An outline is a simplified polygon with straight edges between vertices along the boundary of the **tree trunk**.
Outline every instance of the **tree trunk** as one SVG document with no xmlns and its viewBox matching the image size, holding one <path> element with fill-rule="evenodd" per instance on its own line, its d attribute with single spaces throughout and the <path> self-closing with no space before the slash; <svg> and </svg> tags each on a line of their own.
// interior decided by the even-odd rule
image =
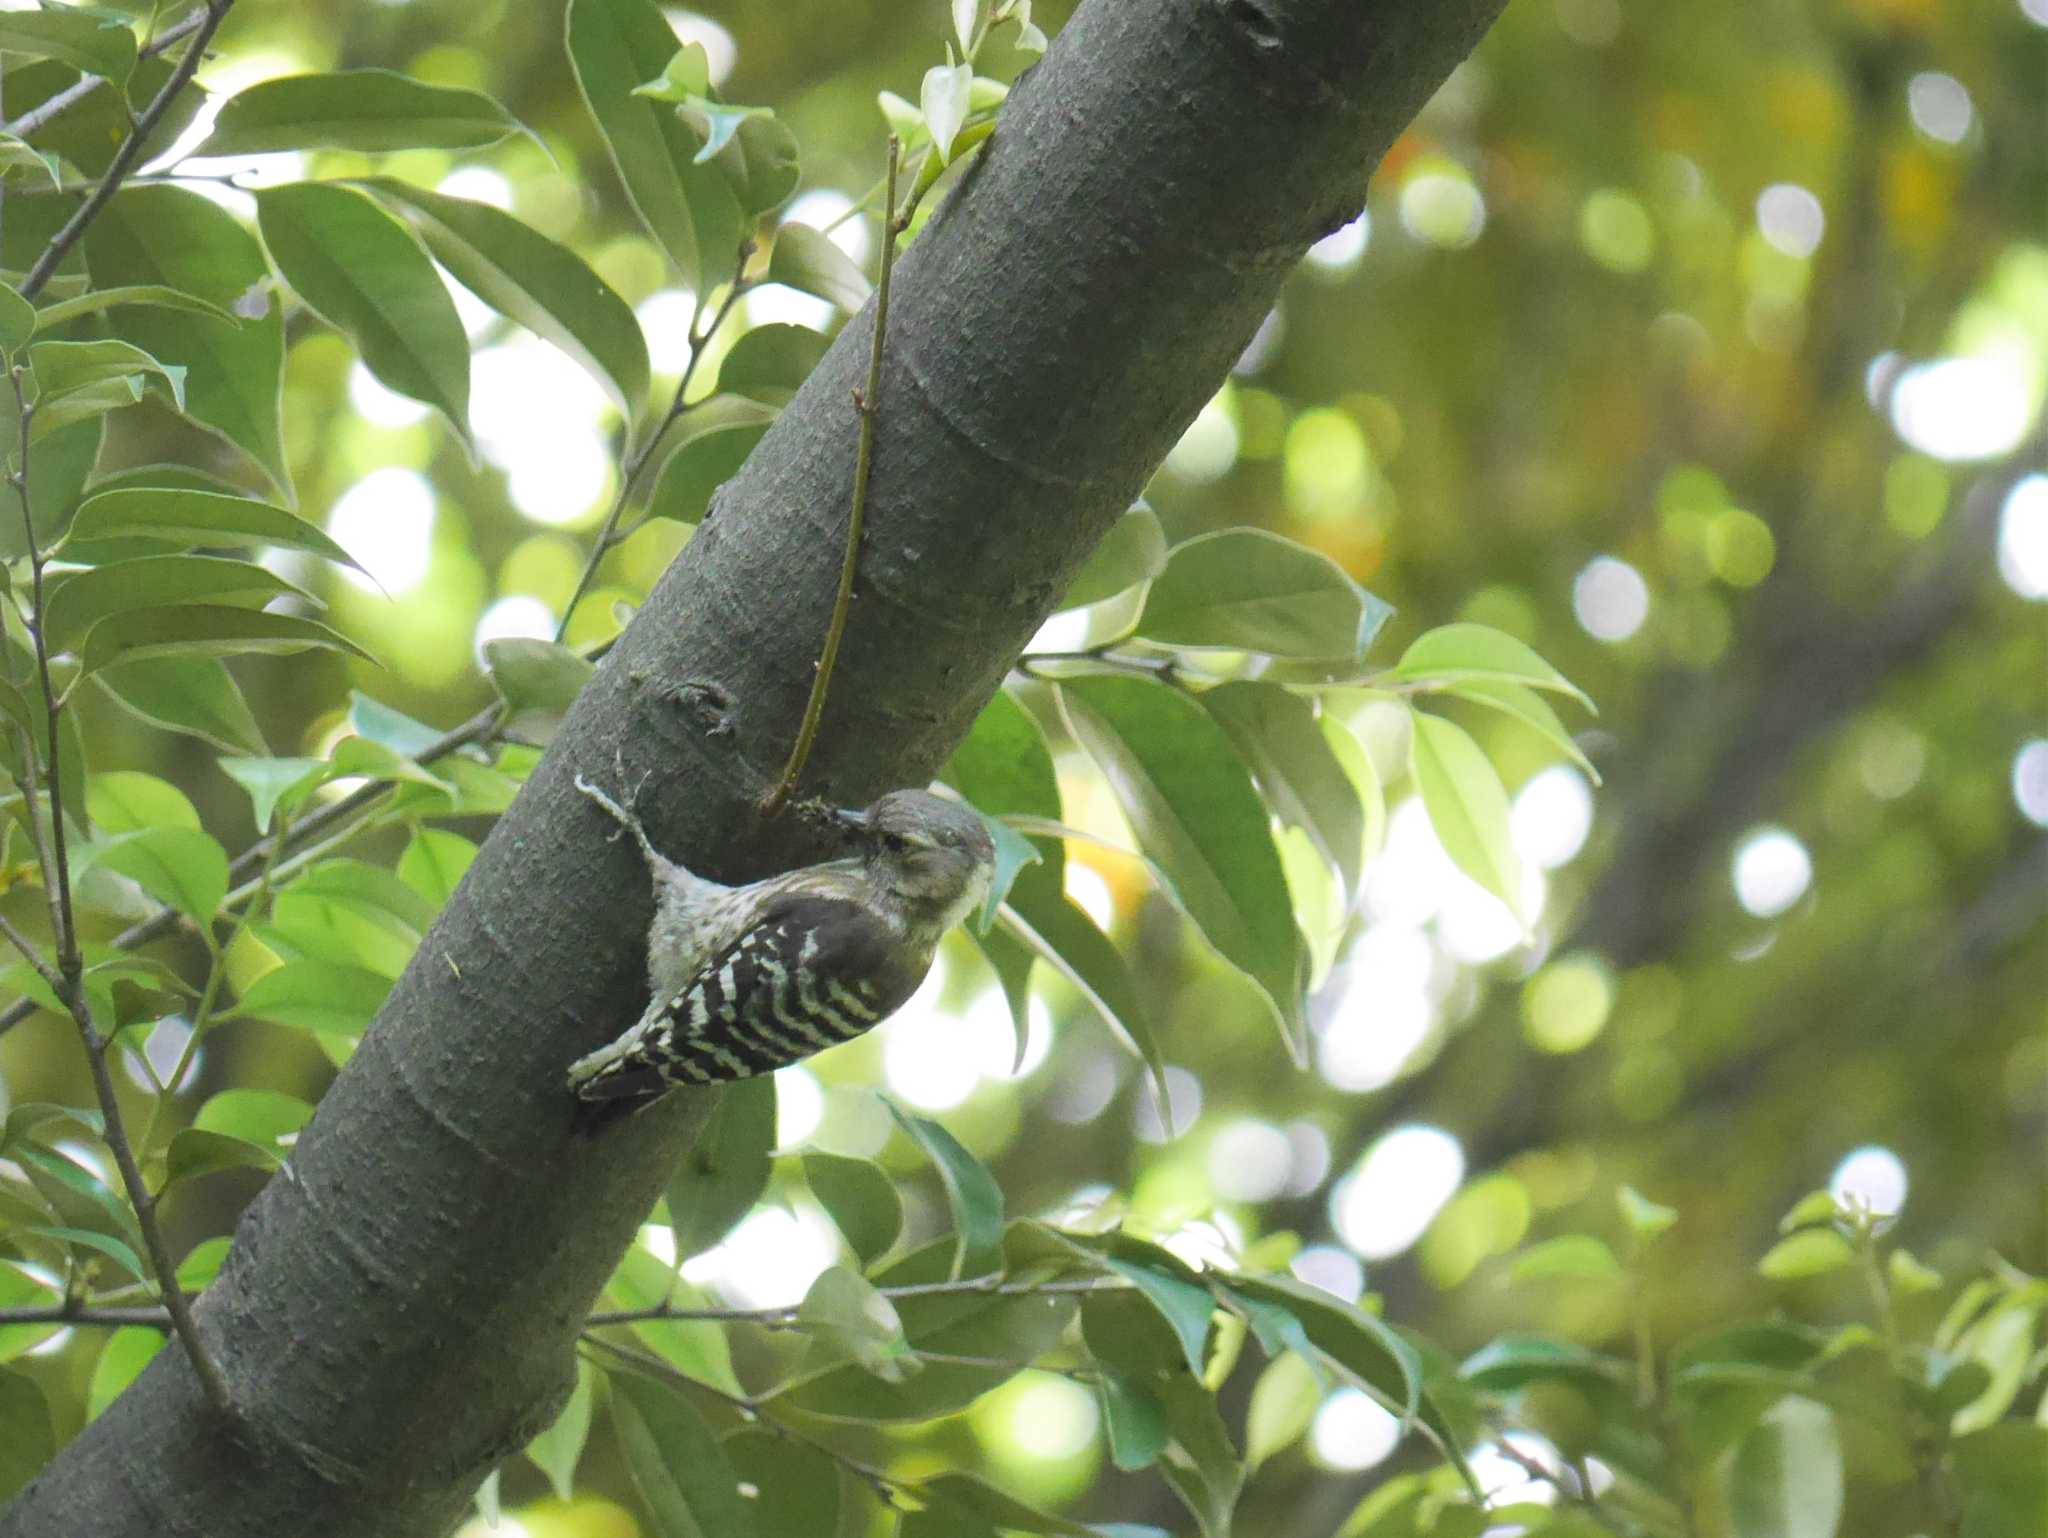
<svg viewBox="0 0 2048 1538">
<path fill-rule="evenodd" d="M 870 312 L 849 325 L 586 689 L 528 786 L 504 816 L 278 1177 L 244 1215 L 227 1268 L 198 1304 L 202 1329 L 233 1387 L 236 1425 L 209 1416 L 182 1355 L 172 1346 L 0 1516 L 0 1535 L 127 1537 L 439 1534 L 459 1519 L 482 1475 L 548 1423 L 570 1383 L 578 1326 L 711 1101 L 686 1093 L 596 1139 L 571 1140 L 564 1065 L 617 1032 L 645 1003 L 640 939 L 651 903 L 639 857 L 570 786 L 574 772 L 636 788 L 656 843 L 715 876 L 740 879 L 818 856 L 817 836 L 795 816 L 764 825 L 751 809 L 780 766 L 803 706 L 840 563 L 857 433 L 850 397 L 869 350 Z M 1088 0 L 1011 97 L 992 143 L 898 265 L 858 596 L 805 792 L 856 804 L 888 786 L 924 782 L 960 738 L 1079 565 L 1225 375 L 1307 245 L 1357 213 L 1378 158 L 1497 13 L 1502 0 Z"/>
</svg>

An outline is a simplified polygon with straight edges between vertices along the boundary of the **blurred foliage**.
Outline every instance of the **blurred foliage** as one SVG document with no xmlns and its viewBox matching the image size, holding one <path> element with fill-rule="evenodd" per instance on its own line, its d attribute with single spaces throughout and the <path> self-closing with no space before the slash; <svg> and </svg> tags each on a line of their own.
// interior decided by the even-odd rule
<svg viewBox="0 0 2048 1538">
<path fill-rule="evenodd" d="M 949 942 L 930 992 L 878 1036 L 732 1096 L 615 1278 L 564 1417 L 479 1497 L 540 1534 L 1082 1531 L 1325 1534 L 2027 1535 L 2048 1508 L 2048 1064 L 2042 715 L 2048 260 L 2039 223 L 2048 20 L 2037 0 L 1755 0 L 1627 15 L 1614 0 L 1532 0 L 1513 8 L 1385 161 L 1362 219 L 1328 237 L 943 776 L 1018 835 L 1000 923 Z M 148 169 L 42 281 L 33 264 L 129 127 L 108 85 L 1 149 L 0 270 L 0 342 L 25 381 L 33 536 L 9 534 L 6 916 L 49 933 L 26 760 L 50 764 L 32 643 L 50 641 L 90 1015 L 109 1031 L 128 1124 L 187 1288 L 199 1288 L 603 646 L 866 290 L 877 221 L 853 216 L 897 131 L 928 210 L 1033 52 L 1024 28 L 974 5 L 718 4 L 696 16 L 613 0 L 562 7 L 413 2 L 236 9 L 198 81 L 225 110 L 199 118 L 181 188 Z M 0 1051 L 0 1490 L 13 1489 L 143 1368 L 160 1332 L 24 1316 L 149 1303 L 149 1242 L 112 1172 L 75 1026 L 25 961 Z M 171 72 L 82 16 L 0 21 L 11 123 L 97 69 L 142 108 Z M 176 102 L 151 144 L 186 130 L 197 93 Z"/>
</svg>

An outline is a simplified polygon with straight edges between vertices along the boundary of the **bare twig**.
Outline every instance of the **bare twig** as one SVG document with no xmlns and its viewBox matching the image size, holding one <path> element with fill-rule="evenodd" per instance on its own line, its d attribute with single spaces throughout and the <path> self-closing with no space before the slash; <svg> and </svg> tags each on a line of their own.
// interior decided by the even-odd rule
<svg viewBox="0 0 2048 1538">
<path fill-rule="evenodd" d="M 835 600 L 799 730 L 780 777 L 759 803 L 762 816 L 776 816 L 793 794 L 816 737 L 839 648 L 847 623 L 862 537 L 879 402 L 892 270 L 896 243 L 906 219 L 896 208 L 896 185 L 901 155 L 900 141 L 890 135 L 884 199 L 885 211 L 866 388 L 854 395 L 854 405 L 859 418 L 859 435 L 846 543 Z"/>
<path fill-rule="evenodd" d="M 699 306 L 688 337 L 689 354 L 665 415 L 639 447 L 622 462 L 619 484 L 610 507 L 593 542 L 590 553 L 562 613 L 554 639 L 559 645 L 566 635 L 575 609 L 586 593 L 603 558 L 622 540 L 617 527 L 636 483 L 670 429 L 692 408 L 685 398 L 710 340 L 751 285 L 744 279 L 745 268 L 755 249 L 752 239 L 741 242 L 731 284 L 716 311 Z"/>
<path fill-rule="evenodd" d="M 156 1216 L 156 1204 L 133 1154 L 107 1060 L 110 1042 L 96 1027 L 81 979 L 83 965 L 73 913 L 61 784 L 61 703 L 53 684 L 45 638 L 45 554 L 36 535 L 31 502 L 31 427 L 34 413 L 24 390 L 21 367 L 10 372 L 17 404 L 20 466 L 10 477 L 20 506 L 31 573 L 30 629 L 47 726 L 46 780 L 50 811 L 50 861 L 55 881 L 52 910 L 56 959 L 53 967 L 9 924 L 7 937 L 20 947 L 74 1020 L 84 1047 L 104 1125 L 104 1138 L 115 1159 L 167 1311 L 211 1406 L 221 1413 L 231 1413 L 231 1401 L 224 1377 L 203 1346 Z M 34 743 L 22 743 L 25 777 L 31 777 L 35 761 Z"/>
<path fill-rule="evenodd" d="M 102 77 L 87 75 L 74 84 L 56 93 L 15 120 L 0 126 L 0 132 L 27 139 L 89 96 L 105 82 Z M 196 9 L 138 48 L 138 59 L 159 55 L 205 24 L 207 12 L 203 9 Z"/>
<path fill-rule="evenodd" d="M 129 1307 L 92 1307 L 73 1300 L 59 1305 L 0 1308 L 0 1327 L 46 1323 L 113 1328 L 137 1326 L 169 1332 L 173 1327 L 172 1317 L 167 1308 L 151 1306 Z"/>
<path fill-rule="evenodd" d="M 997 1278 L 975 1278 L 955 1281 L 876 1287 L 877 1293 L 888 1298 L 955 1295 L 1026 1296 L 1130 1290 L 1130 1284 L 1117 1279 L 1051 1280 L 1036 1282 L 1005 1282 Z M 800 1306 L 790 1305 L 756 1308 L 679 1307 L 665 1303 L 644 1308 L 593 1313 L 586 1321 L 586 1327 L 665 1321 L 706 1321 L 756 1324 L 775 1329 L 799 1320 Z"/>
<path fill-rule="evenodd" d="M 140 155 L 144 142 L 162 119 L 179 93 L 189 84 L 210 41 L 233 4 L 233 0 L 206 0 L 204 13 L 194 30 L 193 39 L 164 85 L 136 117 L 99 184 L 50 241 L 18 289 L 23 298 L 33 299 L 118 189 Z"/>
</svg>

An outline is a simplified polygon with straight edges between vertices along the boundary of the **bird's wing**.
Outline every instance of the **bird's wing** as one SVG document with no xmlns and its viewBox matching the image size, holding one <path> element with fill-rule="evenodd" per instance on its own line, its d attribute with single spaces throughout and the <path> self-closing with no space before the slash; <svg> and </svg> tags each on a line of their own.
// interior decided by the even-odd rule
<svg viewBox="0 0 2048 1538">
<path fill-rule="evenodd" d="M 731 1081 L 773 1071 L 863 1033 L 902 1005 L 929 967 L 929 950 L 913 957 L 889 922 L 856 901 L 801 891 L 770 899 L 757 918 L 617 1043 L 579 1064 L 585 1075 L 572 1074 L 578 1096 L 586 1101 L 653 1098 L 678 1085 Z"/>
</svg>

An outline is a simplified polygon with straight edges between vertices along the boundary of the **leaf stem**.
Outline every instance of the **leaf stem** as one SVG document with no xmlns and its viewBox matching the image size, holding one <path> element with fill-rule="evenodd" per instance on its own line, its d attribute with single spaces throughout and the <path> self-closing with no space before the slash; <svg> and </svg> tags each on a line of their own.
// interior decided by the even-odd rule
<svg viewBox="0 0 2048 1538">
<path fill-rule="evenodd" d="M 18 289 L 22 298 L 31 299 L 42 289 L 63 259 L 116 192 L 139 157 L 145 140 L 166 114 L 174 99 L 191 81 L 211 39 L 233 5 L 233 0 L 205 0 L 204 16 L 193 29 L 194 37 L 161 89 L 133 120 L 129 130 L 99 184 L 49 242 Z"/>
<path fill-rule="evenodd" d="M 896 187 L 901 155 L 900 141 L 892 134 L 889 139 L 884 201 L 885 210 L 866 388 L 853 396 L 859 420 L 859 434 L 847 536 L 833 608 L 799 729 L 780 777 L 758 804 L 763 817 L 777 815 L 793 794 L 816 737 L 838 651 L 846 628 L 863 532 L 880 395 L 892 271 L 896 242 L 906 222 L 896 209 Z"/>
</svg>

